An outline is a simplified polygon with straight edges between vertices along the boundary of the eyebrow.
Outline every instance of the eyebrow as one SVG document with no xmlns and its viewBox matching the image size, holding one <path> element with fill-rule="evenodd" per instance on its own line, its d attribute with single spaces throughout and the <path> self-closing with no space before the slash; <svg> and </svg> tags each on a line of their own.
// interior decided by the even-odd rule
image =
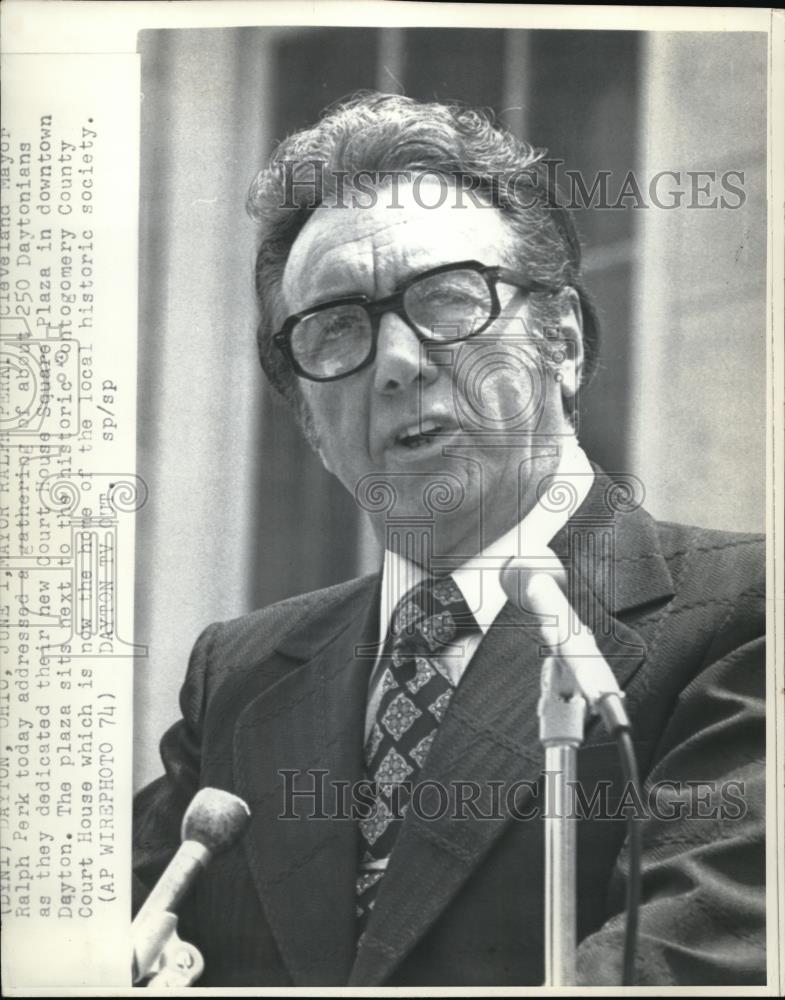
<svg viewBox="0 0 785 1000">
<path fill-rule="evenodd" d="M 344 298 L 355 297 L 371 298 L 358 289 L 358 283 L 364 279 L 363 275 L 358 276 L 355 270 L 352 276 L 353 286 L 344 283 L 349 276 L 347 266 L 339 267 L 329 263 L 322 269 L 318 261 L 313 270 L 313 275 L 318 282 L 330 285 L 331 292 L 310 302 L 294 312 L 300 312 Z"/>
</svg>

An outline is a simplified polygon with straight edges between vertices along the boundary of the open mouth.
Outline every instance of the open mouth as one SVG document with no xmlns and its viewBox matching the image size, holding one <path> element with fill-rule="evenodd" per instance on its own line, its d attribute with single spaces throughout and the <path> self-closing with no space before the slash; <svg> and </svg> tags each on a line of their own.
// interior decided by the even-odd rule
<svg viewBox="0 0 785 1000">
<path fill-rule="evenodd" d="M 433 420 L 427 420 L 420 423 L 414 424 L 401 430 L 396 436 L 395 444 L 408 450 L 415 450 L 426 444 L 433 442 L 444 430 L 444 426 Z"/>
</svg>

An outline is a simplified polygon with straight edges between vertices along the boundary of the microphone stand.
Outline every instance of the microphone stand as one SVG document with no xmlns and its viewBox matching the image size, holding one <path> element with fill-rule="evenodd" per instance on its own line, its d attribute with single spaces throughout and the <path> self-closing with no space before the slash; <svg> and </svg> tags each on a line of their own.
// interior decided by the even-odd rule
<svg viewBox="0 0 785 1000">
<path fill-rule="evenodd" d="M 540 722 L 540 737 L 545 753 L 545 896 L 544 901 L 545 929 L 545 987 L 576 986 L 577 905 L 576 881 L 576 816 L 571 812 L 572 794 L 577 774 L 577 750 L 583 741 L 586 701 L 575 689 L 573 682 L 553 657 L 548 657 L 543 663 L 538 714 Z"/>
<path fill-rule="evenodd" d="M 592 631 L 583 625 L 554 577 L 540 570 L 539 559 L 511 559 L 503 569 L 499 580 L 509 600 L 548 621 L 554 619 L 570 628 L 567 637 L 557 646 L 548 634 L 548 624 L 540 636 L 551 653 L 543 663 L 539 704 L 540 738 L 545 750 L 545 985 L 551 987 L 576 985 L 577 904 L 576 891 L 576 815 L 571 812 L 571 790 L 575 787 L 577 750 L 582 743 L 587 709 L 599 716 L 608 732 L 617 737 L 630 780 L 637 785 L 637 766 L 629 733 L 630 723 L 616 678 L 597 647 Z M 640 884 L 637 874 L 628 883 L 628 920 L 624 956 L 624 985 L 634 979 L 634 956 Z M 632 872 L 639 873 L 640 831 L 633 825 L 630 830 Z"/>
</svg>

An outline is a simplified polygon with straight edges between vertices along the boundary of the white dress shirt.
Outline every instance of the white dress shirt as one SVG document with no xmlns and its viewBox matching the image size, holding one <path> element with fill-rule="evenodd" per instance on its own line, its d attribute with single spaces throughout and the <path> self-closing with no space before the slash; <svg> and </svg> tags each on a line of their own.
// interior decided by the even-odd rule
<svg viewBox="0 0 785 1000">
<path fill-rule="evenodd" d="M 541 553 L 583 501 L 591 488 L 594 478 L 593 470 L 584 452 L 574 438 L 563 446 L 554 479 L 566 479 L 574 491 L 574 501 L 568 509 L 553 510 L 538 502 L 519 523 L 453 572 L 452 577 L 462 593 L 479 626 L 480 633 L 461 638 L 460 644 L 446 648 L 439 659 L 456 687 L 474 654 L 507 600 L 499 579 L 500 571 L 512 557 Z M 383 673 L 379 661 L 394 610 L 402 597 L 425 578 L 426 573 L 419 565 L 387 549 L 384 560 L 379 625 L 379 654 L 369 681 L 365 734 L 367 740 L 375 719 L 375 714 L 382 695 L 379 682 Z"/>
</svg>

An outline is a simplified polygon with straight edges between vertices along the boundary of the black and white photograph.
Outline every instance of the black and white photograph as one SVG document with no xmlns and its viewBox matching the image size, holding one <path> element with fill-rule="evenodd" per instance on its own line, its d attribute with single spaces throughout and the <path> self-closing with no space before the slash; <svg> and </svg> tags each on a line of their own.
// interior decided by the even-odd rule
<svg viewBox="0 0 785 1000">
<path fill-rule="evenodd" d="M 44 462 L 37 495 L 63 531 L 57 582 L 73 596 L 73 636 L 40 648 L 47 685 L 65 669 L 73 691 L 72 773 L 52 780 L 52 813 L 74 820 L 74 847 L 53 848 L 61 914 L 89 921 L 122 898 L 129 940 L 126 989 L 329 988 L 433 991 L 594 987 L 725 988 L 772 996 L 781 988 L 780 700 L 781 530 L 775 523 L 777 357 L 781 357 L 781 235 L 772 237 L 781 125 L 771 94 L 782 25 L 775 12 L 712 9 L 635 24 L 633 9 L 413 4 L 335 4 L 278 19 L 249 2 L 246 16 L 188 20 L 179 5 L 174 19 L 138 19 L 135 41 L 137 186 L 92 190 L 89 172 L 107 147 L 96 112 L 56 145 L 76 163 L 53 168 L 60 320 L 4 309 L 3 358 L 18 392 L 31 366 L 61 400 L 72 360 L 80 397 L 72 464 Z M 87 292 L 69 299 L 71 255 L 84 273 L 91 202 L 136 213 L 135 352 L 110 361 L 88 342 L 113 337 L 88 316 Z M 9 878 L 2 911 L 24 927 L 16 863 L 48 865 L 26 839 L 50 837 L 39 787 L 34 826 L 7 826 Z M 45 557 L 39 543 L 8 564 L 19 577 L 19 629 L 55 610 L 29 566 Z M 27 706 L 20 688 L 15 748 L 60 735 L 71 710 Z M 120 855 L 106 868 L 101 823 L 111 750 Z M 112 448 L 126 429 L 126 465 L 108 451 L 99 474 L 75 449 L 93 429 Z M 5 444 L 24 475 L 39 461 L 16 408 Z M 25 224 L 45 240 L 49 186 L 36 180 Z M 13 187 L 24 191 L 25 146 L 4 133 Z M 32 149 L 40 151 L 60 126 L 42 114 Z M 108 743 L 109 705 L 128 736 Z M 79 684 L 80 651 L 94 672 Z M 130 424 L 115 414 L 133 396 Z M 54 428 L 37 446 L 53 452 Z"/>
</svg>

